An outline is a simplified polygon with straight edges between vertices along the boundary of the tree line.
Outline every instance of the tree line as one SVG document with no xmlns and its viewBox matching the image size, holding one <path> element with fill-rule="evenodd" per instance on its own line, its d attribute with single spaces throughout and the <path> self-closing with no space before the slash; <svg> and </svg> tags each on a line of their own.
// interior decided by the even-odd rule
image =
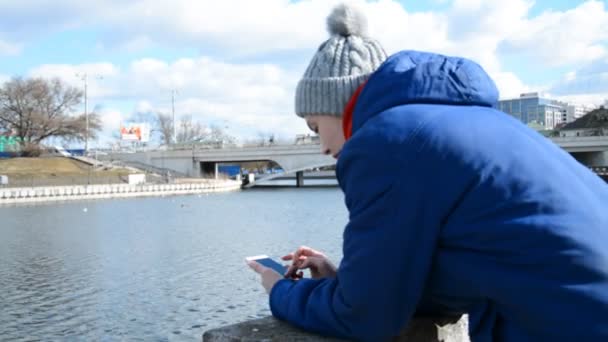
<svg viewBox="0 0 608 342">
<path fill-rule="evenodd" d="M 78 112 L 78 108 L 82 103 L 84 95 L 80 89 L 69 85 L 57 78 L 52 79 L 15 77 L 0 86 L 0 136 L 10 137 L 19 147 L 19 156 L 39 156 L 43 149 L 42 143 L 49 138 L 59 138 L 67 143 L 74 142 L 83 142 L 87 137 L 86 116 L 83 111 Z M 166 145 L 183 144 L 233 145 L 237 141 L 234 137 L 226 133 L 221 127 L 213 126 L 207 129 L 189 115 L 180 117 L 174 130 L 174 123 L 171 115 L 159 112 L 148 120 L 161 143 Z M 102 129 L 102 121 L 98 113 L 90 112 L 88 116 L 88 139 L 95 140 Z"/>
<path fill-rule="evenodd" d="M 83 98 L 83 92 L 77 88 L 67 85 L 59 79 L 27 78 L 16 77 L 4 83 L 0 88 L 0 134 L 15 137 L 19 143 L 22 156 L 35 156 L 40 154 L 42 141 L 52 137 L 59 137 L 67 141 L 84 141 L 86 134 L 86 114 L 72 115 Z M 89 137 L 94 139 L 102 127 L 100 117 L 95 113 L 89 113 Z"/>
</svg>

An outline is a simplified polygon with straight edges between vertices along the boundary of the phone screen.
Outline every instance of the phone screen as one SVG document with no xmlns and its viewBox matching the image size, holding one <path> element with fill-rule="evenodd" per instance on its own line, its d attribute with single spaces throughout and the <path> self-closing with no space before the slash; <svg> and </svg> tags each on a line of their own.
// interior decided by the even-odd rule
<svg viewBox="0 0 608 342">
<path fill-rule="evenodd" d="M 267 258 L 256 259 L 252 260 L 259 263 L 264 266 L 272 269 L 279 273 L 279 274 L 284 275 L 287 269 L 287 267 L 270 258 L 266 257 Z"/>
</svg>

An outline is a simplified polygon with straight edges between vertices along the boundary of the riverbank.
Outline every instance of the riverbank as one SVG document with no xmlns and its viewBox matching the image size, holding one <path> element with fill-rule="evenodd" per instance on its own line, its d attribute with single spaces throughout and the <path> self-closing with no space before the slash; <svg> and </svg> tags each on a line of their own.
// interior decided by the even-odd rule
<svg viewBox="0 0 608 342">
<path fill-rule="evenodd" d="M 25 188 L 26 187 L 68 186 L 80 184 L 119 184 L 124 183 L 129 174 L 144 173 L 139 170 L 92 163 L 88 163 L 78 160 L 66 157 L 41 157 L 39 158 L 20 158 L 0 159 L 0 175 L 7 176 L 8 186 Z"/>
<path fill-rule="evenodd" d="M 133 185 L 123 184 L 62 186 L 44 187 L 0 188 L 0 206 L 13 204 L 64 201 L 107 199 L 139 197 L 167 196 L 174 195 L 182 195 L 236 191 L 241 189 L 241 182 L 229 180 L 206 180 L 193 183 L 167 184 Z"/>
</svg>

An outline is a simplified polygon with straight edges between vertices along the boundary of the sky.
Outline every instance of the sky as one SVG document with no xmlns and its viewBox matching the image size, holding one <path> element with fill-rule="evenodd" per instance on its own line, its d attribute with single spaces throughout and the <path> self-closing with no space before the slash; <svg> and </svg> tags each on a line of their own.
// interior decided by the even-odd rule
<svg viewBox="0 0 608 342">
<path fill-rule="evenodd" d="M 328 38 L 325 21 L 333 6 L 342 1 L 324 0 L 221 0 L 129 0 L 0 0 L 0 82 L 16 77 L 57 77 L 74 86 L 83 88 L 83 80 L 76 75 L 88 74 L 88 107 L 101 115 L 105 127 L 99 139 L 90 146 L 103 146 L 111 142 L 121 123 L 142 120 L 158 112 L 171 113 L 171 97 L 175 90 L 175 116 L 189 115 L 206 126 L 219 126 L 242 141 L 271 134 L 284 139 L 294 139 L 296 134 L 309 133 L 306 124 L 294 114 L 294 89 L 319 45 Z M 441 0 L 411 1 L 379 0 L 375 1 L 353 0 L 367 15 L 370 36 L 380 41 L 389 54 L 404 50 L 419 50 L 469 58 L 480 64 L 496 82 L 502 98 L 516 97 L 525 92 L 537 91 L 551 97 L 575 103 L 600 105 L 608 95 L 608 1 L 546 0 Z"/>
</svg>

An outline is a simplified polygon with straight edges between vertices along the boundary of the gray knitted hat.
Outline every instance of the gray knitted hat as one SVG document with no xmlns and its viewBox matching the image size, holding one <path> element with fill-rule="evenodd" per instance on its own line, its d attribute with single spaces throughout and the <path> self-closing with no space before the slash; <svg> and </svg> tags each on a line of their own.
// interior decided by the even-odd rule
<svg viewBox="0 0 608 342">
<path fill-rule="evenodd" d="M 356 8 L 346 4 L 340 4 L 334 8 L 327 20 L 327 27 L 331 37 L 321 45 L 313 58 L 304 75 L 297 85 L 295 100 L 295 111 L 298 116 L 303 117 L 310 115 L 328 115 L 341 117 L 347 103 L 358 87 L 368 79 L 371 74 L 383 63 L 387 56 L 380 43 L 366 36 L 367 22 L 365 16 Z"/>
</svg>

